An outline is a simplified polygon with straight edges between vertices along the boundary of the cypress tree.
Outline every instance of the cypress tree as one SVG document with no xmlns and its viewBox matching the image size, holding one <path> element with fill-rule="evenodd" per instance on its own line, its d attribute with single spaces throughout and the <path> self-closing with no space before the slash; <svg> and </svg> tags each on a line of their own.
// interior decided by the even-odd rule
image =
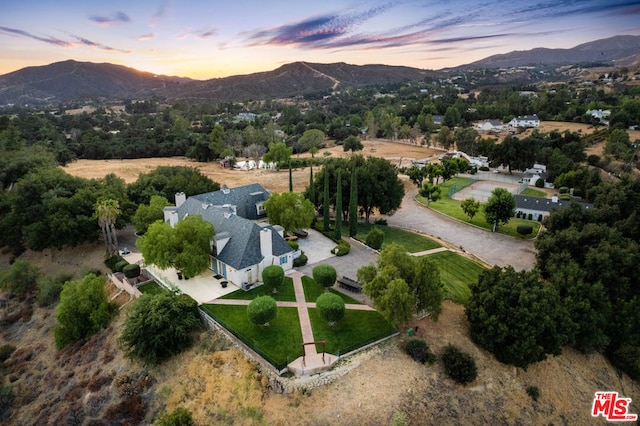
<svg viewBox="0 0 640 426">
<path fill-rule="evenodd" d="M 341 175 L 341 171 L 342 170 L 338 169 L 336 197 L 335 208 L 335 235 L 336 240 L 340 240 L 342 237 L 341 224 L 342 226 L 342 190 Z"/>
<path fill-rule="evenodd" d="M 357 187 L 356 166 L 354 162 L 351 178 L 350 194 L 349 211 L 349 236 L 354 237 L 357 233 L 357 209 L 358 205 L 357 200 L 358 200 Z"/>
<path fill-rule="evenodd" d="M 329 205 L 329 174 L 326 166 L 323 171 L 324 173 L 324 184 L 323 207 L 323 231 L 326 232 L 330 230 Z"/>
<path fill-rule="evenodd" d="M 291 164 L 291 160 L 289 160 L 289 192 L 293 192 L 292 171 Z"/>
<path fill-rule="evenodd" d="M 313 173 L 313 166 L 311 163 L 310 174 L 309 193 L 309 199 L 314 206 L 314 210 L 315 208 L 315 194 L 314 190 Z"/>
</svg>

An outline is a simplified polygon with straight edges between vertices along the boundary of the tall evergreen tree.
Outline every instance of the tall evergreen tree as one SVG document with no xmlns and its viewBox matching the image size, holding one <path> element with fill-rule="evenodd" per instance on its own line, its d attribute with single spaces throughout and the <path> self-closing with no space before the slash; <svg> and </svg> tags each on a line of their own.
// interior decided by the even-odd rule
<svg viewBox="0 0 640 426">
<path fill-rule="evenodd" d="M 337 181 L 336 199 L 335 208 L 335 233 L 334 235 L 337 240 L 340 240 L 342 237 L 342 232 L 341 228 L 342 224 L 342 189 L 341 174 L 341 170 L 338 170 Z"/>
<path fill-rule="evenodd" d="M 330 230 L 330 225 L 329 210 L 330 206 L 329 201 L 329 172 L 325 167 L 323 171 L 324 173 L 324 180 L 323 203 L 323 231 L 326 232 Z"/>
<path fill-rule="evenodd" d="M 357 233 L 357 209 L 358 205 L 357 200 L 358 200 L 357 187 L 357 178 L 356 167 L 354 163 L 351 179 L 350 193 L 349 212 L 349 236 L 354 237 Z"/>
<path fill-rule="evenodd" d="M 289 159 L 289 192 L 293 192 L 293 188 L 292 175 L 291 161 Z"/>
<path fill-rule="evenodd" d="M 310 171 L 309 191 L 309 199 L 314 206 L 315 209 L 315 194 L 313 176 L 313 164 L 311 164 Z"/>
</svg>

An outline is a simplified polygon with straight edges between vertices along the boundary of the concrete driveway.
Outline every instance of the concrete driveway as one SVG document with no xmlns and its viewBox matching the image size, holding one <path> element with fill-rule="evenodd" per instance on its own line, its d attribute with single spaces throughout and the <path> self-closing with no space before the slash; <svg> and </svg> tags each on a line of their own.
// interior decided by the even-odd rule
<svg viewBox="0 0 640 426">
<path fill-rule="evenodd" d="M 420 205 L 414 199 L 417 194 L 418 189 L 413 189 L 405 194 L 401 208 L 391 216 L 386 217 L 389 225 L 408 229 L 424 233 L 441 239 L 476 256 L 491 265 L 497 265 L 503 267 L 509 265 L 513 266 L 515 270 L 527 270 L 532 269 L 535 263 L 535 248 L 532 240 L 522 240 L 496 233 L 491 232 L 468 225 Z"/>
</svg>

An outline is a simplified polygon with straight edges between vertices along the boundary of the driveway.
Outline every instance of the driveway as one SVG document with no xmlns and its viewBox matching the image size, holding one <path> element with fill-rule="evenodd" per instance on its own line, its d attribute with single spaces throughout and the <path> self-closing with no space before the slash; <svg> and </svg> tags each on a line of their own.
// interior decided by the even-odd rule
<svg viewBox="0 0 640 426">
<path fill-rule="evenodd" d="M 535 263 L 535 251 L 533 240 L 522 240 L 496 233 L 489 232 L 463 223 L 418 204 L 414 199 L 417 194 L 418 189 L 413 189 L 405 194 L 401 208 L 391 216 L 386 217 L 388 224 L 394 226 L 424 233 L 439 238 L 476 256 L 491 265 L 497 265 L 503 267 L 509 265 L 513 266 L 515 270 L 531 270 Z"/>
</svg>

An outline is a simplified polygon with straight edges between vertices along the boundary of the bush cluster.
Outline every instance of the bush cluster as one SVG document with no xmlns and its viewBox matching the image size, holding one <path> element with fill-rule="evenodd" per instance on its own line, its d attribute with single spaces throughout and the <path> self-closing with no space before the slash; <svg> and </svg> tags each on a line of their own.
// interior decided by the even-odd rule
<svg viewBox="0 0 640 426">
<path fill-rule="evenodd" d="M 527 386 L 526 389 L 526 393 L 531 397 L 533 401 L 537 401 L 540 395 L 540 392 L 538 387 L 536 386 Z"/>
<path fill-rule="evenodd" d="M 334 249 L 336 256 L 343 256 L 349 253 L 350 251 L 350 245 L 347 241 L 343 240 L 340 240 L 337 245 Z"/>
<path fill-rule="evenodd" d="M 477 368 L 474 360 L 471 356 L 452 345 L 448 345 L 445 349 L 442 358 L 446 374 L 455 381 L 461 384 L 467 384 L 473 381 L 477 376 Z"/>
<path fill-rule="evenodd" d="M 410 356 L 416 361 L 422 363 L 428 363 L 430 364 L 436 361 L 437 357 L 430 349 L 425 341 L 420 339 L 410 339 L 405 343 L 404 348 L 405 352 Z"/>
<path fill-rule="evenodd" d="M 113 255 L 113 256 L 106 258 L 104 262 L 107 267 L 113 272 L 119 272 L 117 271 L 116 270 L 116 264 L 124 260 L 120 255 Z"/>
<path fill-rule="evenodd" d="M 532 225 L 524 224 L 521 224 L 517 225 L 517 233 L 524 236 L 525 235 L 530 235 L 533 231 L 533 229 Z"/>
<path fill-rule="evenodd" d="M 127 264 L 122 270 L 126 278 L 130 278 L 129 279 L 138 277 L 140 275 L 141 269 L 140 271 L 140 266 L 137 264 Z"/>
<path fill-rule="evenodd" d="M 376 227 L 370 230 L 365 239 L 365 244 L 375 250 L 379 250 L 382 246 L 384 239 L 384 235 L 383 231 Z"/>
<path fill-rule="evenodd" d="M 300 256 L 294 259 L 293 264 L 294 267 L 300 267 L 306 265 L 308 258 L 303 251 Z"/>
</svg>

